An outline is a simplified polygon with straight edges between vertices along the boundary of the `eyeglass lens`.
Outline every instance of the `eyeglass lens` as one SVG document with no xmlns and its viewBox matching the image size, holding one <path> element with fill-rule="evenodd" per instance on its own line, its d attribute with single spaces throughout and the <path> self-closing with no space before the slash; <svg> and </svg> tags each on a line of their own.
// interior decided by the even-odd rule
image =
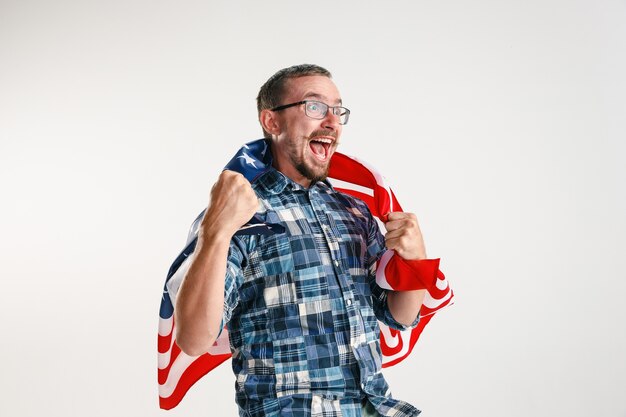
<svg viewBox="0 0 626 417">
<path fill-rule="evenodd" d="M 318 119 L 321 119 L 325 117 L 329 108 L 329 106 L 324 103 L 315 101 L 307 101 L 305 105 L 305 112 L 307 116 Z M 332 111 L 334 115 L 339 117 L 340 123 L 342 125 L 347 123 L 349 112 L 346 108 L 340 107 L 333 107 Z"/>
</svg>

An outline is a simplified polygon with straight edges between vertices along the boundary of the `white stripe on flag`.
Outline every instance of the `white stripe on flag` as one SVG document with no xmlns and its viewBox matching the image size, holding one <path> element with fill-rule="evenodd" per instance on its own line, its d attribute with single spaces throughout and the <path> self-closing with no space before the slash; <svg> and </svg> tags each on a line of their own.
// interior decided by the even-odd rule
<svg viewBox="0 0 626 417">
<path fill-rule="evenodd" d="M 166 382 L 162 385 L 159 386 L 159 393 L 160 397 L 165 398 L 170 397 L 176 388 L 181 377 L 184 372 L 199 356 L 189 356 L 181 352 L 178 356 L 170 369 Z"/>
<path fill-rule="evenodd" d="M 430 309 L 435 309 L 440 306 L 449 299 L 450 299 L 452 295 L 452 291 L 448 291 L 445 296 L 440 299 L 437 299 L 433 298 L 431 294 L 427 292 L 424 298 L 423 303 L 424 306 Z"/>
<path fill-rule="evenodd" d="M 365 194 L 372 197 L 374 196 L 374 192 L 372 189 L 355 184 L 333 178 L 329 178 L 330 181 L 334 188 L 338 188 L 352 190 Z"/>
<path fill-rule="evenodd" d="M 230 347 L 230 343 L 227 329 L 223 327 L 221 334 L 216 340 L 213 346 L 208 349 L 208 353 L 215 356 L 223 354 L 230 354 L 231 352 Z"/>
<path fill-rule="evenodd" d="M 378 264 L 376 271 L 376 282 L 378 286 L 384 289 L 393 290 L 392 286 L 388 282 L 386 277 L 385 270 L 387 265 L 390 260 L 394 255 L 395 251 L 391 250 L 387 250 L 381 257 Z"/>
<path fill-rule="evenodd" d="M 158 369 L 165 369 L 170 364 L 172 345 L 170 345 L 170 347 L 167 352 L 163 353 L 158 353 Z"/>
<path fill-rule="evenodd" d="M 172 331 L 173 327 L 173 316 L 166 319 L 160 318 L 158 326 L 158 335 L 164 337 L 168 336 Z"/>
</svg>

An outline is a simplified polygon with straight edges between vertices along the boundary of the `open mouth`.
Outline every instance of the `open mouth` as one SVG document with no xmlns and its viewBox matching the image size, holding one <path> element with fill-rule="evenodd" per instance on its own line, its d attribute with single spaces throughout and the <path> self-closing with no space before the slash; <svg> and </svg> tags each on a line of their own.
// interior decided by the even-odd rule
<svg viewBox="0 0 626 417">
<path fill-rule="evenodd" d="M 323 138 L 315 138 L 310 141 L 309 144 L 311 150 L 314 156 L 321 161 L 324 162 L 328 160 L 330 152 L 330 148 L 334 140 Z"/>
</svg>

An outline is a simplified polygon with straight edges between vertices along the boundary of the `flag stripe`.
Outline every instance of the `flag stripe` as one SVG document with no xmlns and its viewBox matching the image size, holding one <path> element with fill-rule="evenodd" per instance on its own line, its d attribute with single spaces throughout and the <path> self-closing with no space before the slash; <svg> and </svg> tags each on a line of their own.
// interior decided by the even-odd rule
<svg viewBox="0 0 626 417">
<path fill-rule="evenodd" d="M 334 178 L 331 178 L 332 185 L 336 189 L 341 189 L 350 190 L 354 193 L 362 194 L 368 196 L 372 198 L 374 197 L 374 191 L 370 188 L 351 183 Z"/>
<path fill-rule="evenodd" d="M 168 388 L 160 392 L 160 408 L 168 410 L 173 408 L 178 405 L 190 387 L 201 378 L 213 369 L 231 357 L 228 355 L 213 356 L 205 354 L 200 356 L 187 367 L 177 380 L 172 380 L 172 388 L 168 384 Z"/>
</svg>

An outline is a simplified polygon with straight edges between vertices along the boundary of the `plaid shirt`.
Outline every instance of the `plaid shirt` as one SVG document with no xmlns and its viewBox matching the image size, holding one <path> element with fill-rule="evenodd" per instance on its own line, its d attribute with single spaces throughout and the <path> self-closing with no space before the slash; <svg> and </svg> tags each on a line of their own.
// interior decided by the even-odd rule
<svg viewBox="0 0 626 417">
<path fill-rule="evenodd" d="M 384 239 L 368 208 L 362 201 L 336 191 L 325 182 L 319 182 L 307 189 L 290 180 L 272 168 L 252 185 L 265 209 L 266 221 L 285 225 L 285 234 L 234 236 L 231 242 L 225 283 L 224 322 L 228 327 L 233 358 L 232 364 L 236 379 L 236 399 L 242 417 L 281 416 L 358 417 L 368 400 L 382 416 L 416 416 L 421 412 L 406 402 L 392 399 L 388 385 L 381 372 L 381 355 L 377 319 L 396 329 L 408 329 L 393 319 L 387 306 L 387 292 L 375 284 L 376 261 L 384 251 Z"/>
</svg>

